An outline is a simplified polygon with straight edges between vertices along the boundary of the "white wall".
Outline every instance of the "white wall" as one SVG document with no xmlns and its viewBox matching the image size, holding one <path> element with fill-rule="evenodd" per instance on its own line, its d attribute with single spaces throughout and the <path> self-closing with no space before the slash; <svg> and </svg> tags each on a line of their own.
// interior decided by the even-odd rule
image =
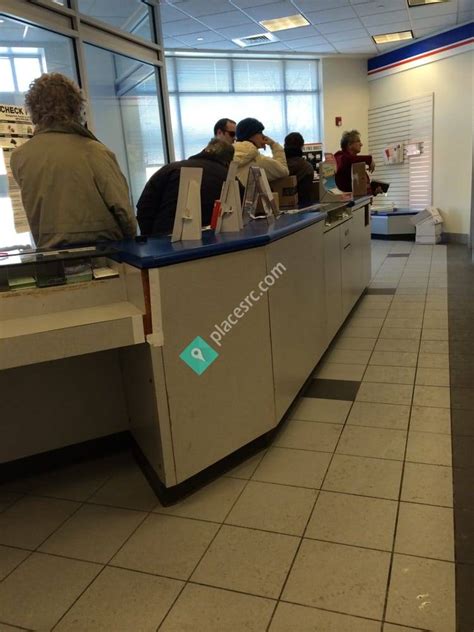
<svg viewBox="0 0 474 632">
<path fill-rule="evenodd" d="M 472 191 L 472 135 L 473 81 L 472 77 L 473 63 L 473 52 L 468 52 L 368 82 L 370 97 L 370 108 L 429 93 L 434 93 L 433 168 L 433 204 L 443 211 L 446 232 L 468 235 L 470 231 L 471 199 Z"/>
<path fill-rule="evenodd" d="M 367 77 L 367 60 L 358 58 L 322 58 L 323 107 L 323 134 L 324 150 L 333 153 L 340 148 L 340 138 L 344 130 L 356 129 L 360 131 L 362 140 L 366 145 L 362 152 L 367 148 L 368 126 L 369 88 Z M 336 116 L 342 116 L 342 127 L 336 127 L 335 121 Z"/>
</svg>

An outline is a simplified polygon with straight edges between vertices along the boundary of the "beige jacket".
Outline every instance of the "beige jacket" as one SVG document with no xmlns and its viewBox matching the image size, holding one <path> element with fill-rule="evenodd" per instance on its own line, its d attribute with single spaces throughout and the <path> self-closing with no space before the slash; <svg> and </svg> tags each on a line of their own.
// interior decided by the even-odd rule
<svg viewBox="0 0 474 632">
<path fill-rule="evenodd" d="M 136 220 L 131 207 L 128 186 L 114 155 L 87 130 L 80 125 L 72 124 L 39 131 L 27 142 L 16 149 L 11 155 L 11 168 L 15 179 L 20 187 L 23 204 L 37 248 L 44 248 L 102 240 L 116 240 L 136 235 Z"/>
<path fill-rule="evenodd" d="M 268 180 L 272 181 L 289 175 L 284 149 L 279 143 L 275 142 L 271 146 L 273 158 L 262 155 L 254 144 L 249 141 L 234 142 L 234 160 L 239 163 L 237 172 L 237 176 L 243 186 L 246 186 L 249 171 L 251 166 L 258 166 L 265 170 Z"/>
</svg>

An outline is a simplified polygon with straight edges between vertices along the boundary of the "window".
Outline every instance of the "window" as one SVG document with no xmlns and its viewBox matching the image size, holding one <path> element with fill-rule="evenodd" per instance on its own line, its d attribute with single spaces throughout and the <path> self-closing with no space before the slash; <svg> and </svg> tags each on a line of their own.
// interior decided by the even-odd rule
<svg viewBox="0 0 474 632">
<path fill-rule="evenodd" d="M 125 31 L 147 40 L 151 41 L 155 41 L 151 8 L 147 3 L 140 0 L 122 0 L 118 1 L 104 0 L 78 0 L 78 8 L 80 12 L 103 22 L 118 29 Z"/>
<path fill-rule="evenodd" d="M 86 44 L 85 54 L 88 73 L 90 102 L 92 107 L 93 125 L 96 136 L 114 152 L 130 186 L 133 202 L 136 204 L 146 183 L 149 171 L 165 164 L 165 157 L 158 95 L 156 71 L 154 66 Z"/>
<path fill-rule="evenodd" d="M 15 105 L 23 105 L 25 92 L 33 79 L 48 71 L 59 71 L 77 81 L 72 42 L 67 37 L 2 16 L 0 23 L 0 40 L 2 44 L 0 51 L 0 103 Z M 9 247 L 17 245 L 32 245 L 32 239 L 29 232 L 17 232 L 13 210 L 8 192 L 8 184 L 3 156 L 0 150 L 0 247 Z"/>
<path fill-rule="evenodd" d="M 237 121 L 250 116 L 261 120 L 265 126 L 265 133 L 282 143 L 286 134 L 292 131 L 300 131 L 307 142 L 320 140 L 319 88 L 318 84 L 317 61 L 311 60 L 216 59 L 176 57 L 168 57 L 166 62 L 171 115 L 176 158 L 183 159 L 200 151 L 212 137 L 214 124 L 219 118 L 227 117 Z"/>
</svg>

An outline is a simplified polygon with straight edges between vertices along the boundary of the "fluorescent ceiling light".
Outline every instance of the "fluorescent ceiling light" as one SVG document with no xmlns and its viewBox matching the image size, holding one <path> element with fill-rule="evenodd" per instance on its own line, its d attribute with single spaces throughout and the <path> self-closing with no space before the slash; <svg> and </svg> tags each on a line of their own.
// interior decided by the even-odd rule
<svg viewBox="0 0 474 632">
<path fill-rule="evenodd" d="M 410 7 L 426 5 L 428 4 L 443 3 L 450 1 L 451 0 L 407 0 L 408 2 L 408 6 Z"/>
<path fill-rule="evenodd" d="M 400 41 L 413 39 L 413 34 L 411 30 L 409 31 L 398 32 L 383 34 L 375 35 L 371 36 L 376 44 L 383 44 L 396 42 Z"/>
<path fill-rule="evenodd" d="M 297 14 L 295 15 L 273 19 L 260 21 L 259 24 L 271 32 L 301 27 L 309 25 L 309 21 L 301 14 Z"/>
</svg>

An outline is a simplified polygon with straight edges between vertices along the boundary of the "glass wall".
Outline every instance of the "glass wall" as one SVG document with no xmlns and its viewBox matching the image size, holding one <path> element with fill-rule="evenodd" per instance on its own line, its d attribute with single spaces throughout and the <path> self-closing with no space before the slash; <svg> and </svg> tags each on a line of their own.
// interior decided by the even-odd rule
<svg viewBox="0 0 474 632">
<path fill-rule="evenodd" d="M 60 72 L 77 81 L 76 67 L 72 40 L 62 35 L 2 16 L 0 23 L 0 103 L 21 106 L 24 102 L 24 94 L 32 80 L 39 76 L 44 72 Z M 8 184 L 3 154 L 0 150 L 0 247 L 6 247 L 23 244 L 32 245 L 30 232 L 17 232 L 11 201 L 8 195 Z"/>
<path fill-rule="evenodd" d="M 300 131 L 307 142 L 321 141 L 318 74 L 317 60 L 218 59 L 202 58 L 167 57 L 167 72 L 173 134 L 176 156 L 178 160 L 199 152 L 212 136 L 214 123 L 223 116 L 237 121 L 250 116 L 261 120 L 265 126 L 265 133 L 281 143 L 288 132 Z"/>
<path fill-rule="evenodd" d="M 165 158 L 158 100 L 157 74 L 154 67 L 91 45 L 85 44 L 85 56 L 89 82 L 89 94 L 94 128 L 99 139 L 107 145 L 115 153 L 123 172 L 128 179 L 134 204 L 137 202 L 148 178 L 154 171 L 165 164 Z"/>
<path fill-rule="evenodd" d="M 103 22 L 118 29 L 125 31 L 150 41 L 154 40 L 154 32 L 150 6 L 141 0 L 78 0 L 78 7 L 80 12 Z"/>
</svg>

